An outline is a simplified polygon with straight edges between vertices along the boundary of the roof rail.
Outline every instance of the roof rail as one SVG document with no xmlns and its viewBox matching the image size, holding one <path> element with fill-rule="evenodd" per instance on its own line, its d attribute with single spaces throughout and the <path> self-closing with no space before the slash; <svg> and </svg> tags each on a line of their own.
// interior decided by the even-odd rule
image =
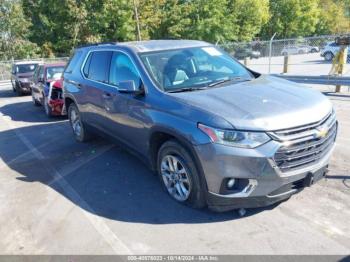
<svg viewBox="0 0 350 262">
<path fill-rule="evenodd" d="M 77 49 L 85 47 L 95 46 L 110 45 L 115 45 L 119 42 L 101 42 L 97 43 L 93 43 L 77 46 L 76 49 Z"/>
</svg>

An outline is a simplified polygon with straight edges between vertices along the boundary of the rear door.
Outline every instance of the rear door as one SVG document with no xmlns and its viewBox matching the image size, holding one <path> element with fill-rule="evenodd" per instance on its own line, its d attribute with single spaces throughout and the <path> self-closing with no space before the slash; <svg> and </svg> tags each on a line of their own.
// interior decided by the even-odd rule
<svg viewBox="0 0 350 262">
<path fill-rule="evenodd" d="M 104 97 L 111 92 L 113 88 L 108 85 L 108 76 L 111 57 L 113 51 L 101 50 L 95 50 L 90 52 L 87 56 L 83 65 L 82 72 L 83 76 L 85 79 L 81 86 L 81 89 L 84 89 L 84 94 L 85 106 L 84 112 L 85 116 L 85 120 L 88 124 L 107 132 L 105 122 L 107 115 L 104 102 Z"/>
</svg>

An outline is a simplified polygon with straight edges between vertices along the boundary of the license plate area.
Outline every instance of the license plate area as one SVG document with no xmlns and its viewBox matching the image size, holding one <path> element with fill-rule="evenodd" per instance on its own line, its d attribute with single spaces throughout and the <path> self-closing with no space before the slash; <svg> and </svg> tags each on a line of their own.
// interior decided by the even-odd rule
<svg viewBox="0 0 350 262">
<path fill-rule="evenodd" d="M 326 175 L 328 168 L 328 166 L 326 166 L 322 168 L 312 173 L 313 172 L 309 172 L 305 178 L 304 179 L 304 185 L 305 187 L 309 187 L 313 185 L 313 184 L 321 179 Z"/>
</svg>

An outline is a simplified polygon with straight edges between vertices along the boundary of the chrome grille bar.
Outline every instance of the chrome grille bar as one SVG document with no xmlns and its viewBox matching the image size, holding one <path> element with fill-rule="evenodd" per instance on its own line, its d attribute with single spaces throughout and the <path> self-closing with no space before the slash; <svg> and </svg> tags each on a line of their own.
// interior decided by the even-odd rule
<svg viewBox="0 0 350 262">
<path fill-rule="evenodd" d="M 269 133 L 273 139 L 281 142 L 281 146 L 274 156 L 274 160 L 279 169 L 283 172 L 287 172 L 316 163 L 324 157 L 328 153 L 335 141 L 337 130 L 337 123 L 334 111 L 333 112 L 324 119 L 318 122 L 318 124 L 313 124 L 306 126 L 287 130 L 272 132 Z"/>
</svg>

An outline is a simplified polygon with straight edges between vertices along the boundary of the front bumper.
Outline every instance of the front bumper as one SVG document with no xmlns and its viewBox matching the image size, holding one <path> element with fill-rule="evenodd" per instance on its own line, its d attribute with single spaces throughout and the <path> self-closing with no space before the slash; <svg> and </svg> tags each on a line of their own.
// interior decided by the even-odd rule
<svg viewBox="0 0 350 262">
<path fill-rule="evenodd" d="M 52 113 L 53 115 L 60 116 L 65 115 L 66 113 L 64 109 L 64 100 L 62 99 L 51 99 L 49 102 L 49 106 L 51 107 Z"/>
<path fill-rule="evenodd" d="M 18 81 L 19 85 L 19 87 L 20 87 L 22 91 L 29 91 L 27 92 L 31 91 L 31 87 L 30 82 L 26 81 L 27 82 L 22 81 Z"/>
<path fill-rule="evenodd" d="M 327 170 L 328 162 L 334 148 L 334 144 L 329 152 L 318 162 L 312 165 L 289 172 L 282 173 L 274 163 L 273 158 L 275 153 L 281 145 L 275 141 L 270 142 L 255 149 L 236 148 L 217 144 L 208 144 L 195 146 L 195 150 L 202 167 L 208 188 L 207 201 L 209 208 L 216 211 L 226 211 L 241 208 L 251 208 L 267 206 L 284 200 L 303 189 L 306 186 L 310 185 L 309 179 L 312 175 L 314 183 L 322 178 Z M 222 189 L 223 181 L 228 178 L 234 178 L 243 179 L 250 181 L 249 186 L 242 192 L 227 194 L 223 194 Z"/>
</svg>

